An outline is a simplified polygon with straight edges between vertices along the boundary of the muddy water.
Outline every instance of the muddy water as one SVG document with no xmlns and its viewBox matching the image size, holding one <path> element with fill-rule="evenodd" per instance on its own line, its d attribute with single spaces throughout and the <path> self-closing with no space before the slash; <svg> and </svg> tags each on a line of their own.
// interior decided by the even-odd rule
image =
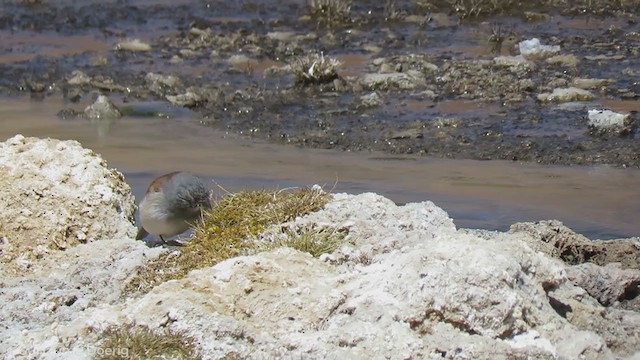
<svg viewBox="0 0 640 360">
<path fill-rule="evenodd" d="M 431 158 L 394 157 L 375 153 L 350 153 L 327 150 L 302 149 L 249 140 L 201 126 L 196 115 L 160 103 L 122 104 L 142 112 L 147 109 L 159 110 L 169 114 L 169 118 L 145 117 L 126 117 L 109 123 L 99 123 L 82 120 L 60 120 L 55 115 L 61 108 L 69 106 L 60 99 L 49 97 L 45 102 L 22 98 L 0 99 L 0 136 L 2 140 L 19 133 L 28 136 L 74 139 L 102 155 L 110 165 L 123 172 L 139 198 L 149 180 L 158 175 L 175 170 L 189 170 L 210 179 L 227 191 L 320 184 L 336 192 L 358 193 L 372 191 L 385 195 L 398 203 L 430 200 L 447 210 L 459 227 L 468 227 L 505 230 L 513 222 L 557 218 L 579 232 L 593 238 L 640 236 L 640 223 L 636 220 L 640 209 L 640 171 L 599 166 L 593 167 L 561 167 L 498 161 L 447 160 Z M 87 104 L 76 104 L 78 110 Z"/>
</svg>

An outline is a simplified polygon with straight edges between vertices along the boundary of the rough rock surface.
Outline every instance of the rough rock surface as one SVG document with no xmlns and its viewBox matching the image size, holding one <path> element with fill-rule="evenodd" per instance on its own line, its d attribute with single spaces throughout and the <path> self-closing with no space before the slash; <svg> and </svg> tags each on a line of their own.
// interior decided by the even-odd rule
<svg viewBox="0 0 640 360">
<path fill-rule="evenodd" d="M 572 234 L 558 223 L 521 224 L 508 233 L 457 228 L 445 212 L 430 201 L 399 206 L 381 196 L 369 193 L 358 195 L 338 194 L 320 211 L 292 221 L 298 225 L 327 225 L 348 230 L 348 243 L 332 253 L 317 257 L 287 248 L 227 260 L 212 267 L 195 270 L 182 279 L 168 281 L 143 294 L 127 294 L 122 291 L 139 266 L 169 250 L 145 248 L 144 243 L 106 234 L 102 241 L 79 245 L 35 262 L 31 272 L 1 277 L 0 301 L 0 356 L 13 359 L 86 359 L 96 353 L 101 330 L 115 325 L 138 324 L 159 332 L 170 328 L 192 336 L 205 359 L 225 358 L 252 359 L 276 358 L 423 359 L 622 359 L 640 355 L 640 311 L 617 306 L 638 298 L 633 288 L 620 297 L 619 284 L 631 289 L 640 272 L 629 260 L 623 271 L 615 265 L 567 264 L 556 257 L 553 239 Z M 587 272 L 620 283 L 608 290 L 606 282 L 578 281 L 578 275 Z M 82 188 L 76 195 L 85 197 L 93 188 Z M 574 234 L 577 241 L 591 241 Z"/>
<path fill-rule="evenodd" d="M 604 267 L 598 266 L 591 263 L 585 263 L 568 268 L 568 277 L 604 305 L 611 305 L 617 302 L 634 298 L 639 295 L 640 275 L 640 271 L 636 271 L 620 268 L 620 263 L 612 263 L 608 264 Z"/>
<path fill-rule="evenodd" d="M 18 276 L 3 276 L 0 280 L 2 287 L 0 298 L 3 305 L 0 310 L 0 358 L 9 359 L 88 359 L 96 348 L 95 344 L 82 342 L 74 345 L 82 329 L 91 328 L 92 321 L 104 325 L 104 320 L 100 314 L 100 309 L 118 308 L 123 301 L 122 296 L 123 289 L 129 277 L 135 275 L 135 269 L 166 250 L 158 248 L 148 248 L 143 242 L 135 241 L 130 238 L 125 238 L 118 240 L 105 240 L 76 246 L 63 252 L 52 253 L 49 257 L 35 263 L 30 273 Z M 81 326 L 76 325 L 80 318 Z"/>
<path fill-rule="evenodd" d="M 604 109 L 588 110 L 588 124 L 590 131 L 593 135 L 603 135 L 612 134 L 618 136 L 627 136 L 633 134 L 635 126 L 634 118 L 628 113 L 618 113 Z"/>
<path fill-rule="evenodd" d="M 116 237 L 130 237 L 136 233 L 132 222 L 135 206 L 129 185 L 118 171 L 106 168 L 104 160 L 90 150 L 82 148 L 78 142 L 31 138 L 18 135 L 0 143 L 0 228 L 2 239 L 0 246 L 0 261 L 10 264 L 12 270 L 27 270 L 34 259 L 51 256 L 51 252 L 71 247 L 78 244 Z"/>
<path fill-rule="evenodd" d="M 592 241 L 582 235 L 576 233 L 556 220 L 512 224 L 510 233 L 527 233 L 531 238 L 525 238 L 528 244 L 535 249 L 543 252 L 550 256 L 558 258 L 569 264 L 575 265 L 587 262 L 591 262 L 603 266 L 610 263 L 621 263 L 623 268 L 640 269 L 640 238 Z"/>
</svg>

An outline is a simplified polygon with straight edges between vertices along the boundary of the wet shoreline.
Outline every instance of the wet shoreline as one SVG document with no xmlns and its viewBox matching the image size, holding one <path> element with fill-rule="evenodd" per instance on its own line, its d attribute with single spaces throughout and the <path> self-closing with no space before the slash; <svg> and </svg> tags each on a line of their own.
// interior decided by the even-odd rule
<svg viewBox="0 0 640 360">
<path fill-rule="evenodd" d="M 634 201 L 640 194 L 636 185 L 640 180 L 640 171 L 632 169 L 619 169 L 608 166 L 547 166 L 515 162 L 495 161 L 454 160 L 415 156 L 393 156 L 377 152 L 339 152 L 332 150 L 303 149 L 293 146 L 284 146 L 240 137 L 231 133 L 202 128 L 196 115 L 182 112 L 171 113 L 172 118 L 164 119 L 126 116 L 113 122 L 105 132 L 98 124 L 85 120 L 60 120 L 54 114 L 63 101 L 33 101 L 23 97 L 0 101 L 0 115 L 4 120 L 0 129 L 0 136 L 5 139 L 19 133 L 29 136 L 75 139 L 103 156 L 109 165 L 123 172 L 137 199 L 142 196 L 150 180 L 159 175 L 177 169 L 191 171 L 209 180 L 218 194 L 249 189 L 281 188 L 319 184 L 329 191 L 354 193 L 375 192 L 387 197 L 399 204 L 431 200 L 446 210 L 459 227 L 505 230 L 514 222 L 559 219 L 578 232 L 595 239 L 637 236 L 640 232 L 635 216 L 640 210 L 640 205 Z M 136 108 L 160 108 L 158 103 L 134 104 Z"/>
</svg>

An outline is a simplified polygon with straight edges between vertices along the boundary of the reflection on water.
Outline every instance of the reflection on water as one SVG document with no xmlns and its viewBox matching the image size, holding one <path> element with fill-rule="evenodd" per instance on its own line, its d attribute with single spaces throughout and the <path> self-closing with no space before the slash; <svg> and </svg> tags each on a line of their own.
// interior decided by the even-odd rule
<svg viewBox="0 0 640 360">
<path fill-rule="evenodd" d="M 176 170 L 192 171 L 214 181 L 227 191 L 237 191 L 243 189 L 284 187 L 320 184 L 336 192 L 357 193 L 371 191 L 379 193 L 399 203 L 430 200 L 447 210 L 458 226 L 505 230 L 512 222 L 558 219 L 575 230 L 593 238 L 605 238 L 640 235 L 640 223 L 636 220 L 640 212 L 640 171 L 632 169 L 614 169 L 606 166 L 590 167 L 543 166 L 500 161 L 488 162 L 405 157 L 400 159 L 377 153 L 349 153 L 326 150 L 300 149 L 249 140 L 201 126 L 197 119 L 183 109 L 168 107 L 164 104 L 126 104 L 141 108 L 155 108 L 169 117 L 126 117 L 113 121 L 106 131 L 100 124 L 82 120 L 59 120 L 55 114 L 65 106 L 62 99 L 37 102 L 23 98 L 0 99 L 0 140 L 5 139 L 19 133 L 29 136 L 75 139 L 103 156 L 111 166 L 123 172 L 132 186 L 137 199 L 141 196 L 150 180 L 157 175 Z M 78 111 L 89 103 L 77 104 Z"/>
</svg>

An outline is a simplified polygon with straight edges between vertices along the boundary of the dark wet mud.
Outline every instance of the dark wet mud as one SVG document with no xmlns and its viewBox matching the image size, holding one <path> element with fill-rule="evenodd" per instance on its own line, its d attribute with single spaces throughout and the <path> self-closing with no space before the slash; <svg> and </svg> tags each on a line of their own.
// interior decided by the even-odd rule
<svg viewBox="0 0 640 360">
<path fill-rule="evenodd" d="M 161 100 L 202 113 L 206 125 L 275 142 L 309 147 L 488 160 L 499 159 L 555 164 L 605 164 L 640 167 L 640 136 L 636 122 L 640 89 L 640 32 L 637 1 L 532 2 L 524 7 L 513 2 L 469 1 L 342 1 L 338 0 L 213 2 L 199 1 L 4 1 L 0 6 L 0 73 L 0 94 L 29 93 L 35 98 L 62 97 L 72 102 L 100 93 L 123 97 L 125 101 Z M 630 113 L 630 126 L 621 133 L 598 133 L 588 127 L 587 110 L 601 108 Z M 555 57 L 528 58 L 526 63 L 506 65 L 495 58 L 518 54 L 516 42 L 536 37 L 544 44 L 561 46 Z M 593 94 L 590 98 L 561 103 L 540 101 L 539 95 L 575 85 Z M 311 54 L 340 61 L 335 70 L 319 80 L 313 78 L 321 63 L 300 67 L 302 59 Z M 140 51 L 117 44 L 135 37 L 151 47 Z M 155 80 L 148 73 L 176 76 L 169 81 Z"/>
</svg>

